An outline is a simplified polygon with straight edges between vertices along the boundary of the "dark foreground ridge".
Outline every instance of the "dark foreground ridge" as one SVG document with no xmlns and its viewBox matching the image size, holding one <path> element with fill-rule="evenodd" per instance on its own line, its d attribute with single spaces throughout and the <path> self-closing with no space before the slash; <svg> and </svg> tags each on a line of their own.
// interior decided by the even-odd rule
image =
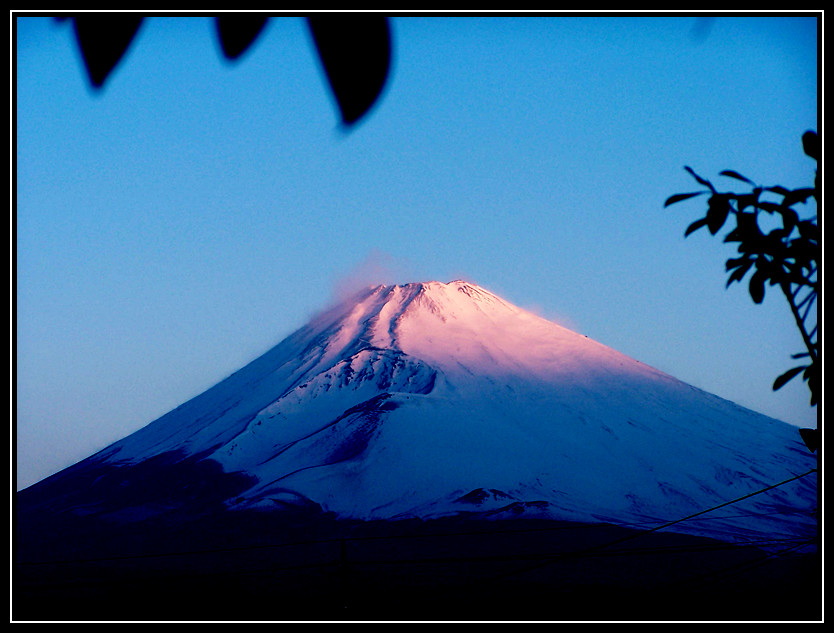
<svg viewBox="0 0 834 633">
<path fill-rule="evenodd" d="M 436 519 L 368 522 L 344 521 L 310 507 L 281 512 L 227 511 L 191 515 L 186 521 L 179 513 L 167 513 L 128 523 L 105 517 L 91 518 L 65 512 L 45 523 L 32 514 L 19 519 L 13 581 L 12 618 L 17 621 L 120 621 L 455 620 L 590 621 L 656 620 L 820 620 L 822 598 L 820 558 L 816 555 L 781 555 L 748 546 L 736 546 L 709 539 L 659 532 L 647 533 L 605 524 L 582 524 L 516 517 L 510 508 L 503 519 L 487 518 L 474 514 Z"/>
</svg>

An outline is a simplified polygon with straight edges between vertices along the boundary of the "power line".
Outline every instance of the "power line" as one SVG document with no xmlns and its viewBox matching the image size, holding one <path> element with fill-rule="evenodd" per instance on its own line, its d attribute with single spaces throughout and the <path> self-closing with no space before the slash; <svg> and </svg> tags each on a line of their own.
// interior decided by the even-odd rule
<svg viewBox="0 0 834 633">
<path fill-rule="evenodd" d="M 550 560 L 518 570 L 506 572 L 489 580 L 496 580 L 510 576 L 517 575 L 545 567 L 568 557 L 588 555 L 600 550 L 650 534 L 694 518 L 764 493 L 802 478 L 816 472 L 816 467 L 803 473 L 737 498 L 675 520 L 667 522 L 652 528 L 579 551 L 557 556 Z"/>
</svg>

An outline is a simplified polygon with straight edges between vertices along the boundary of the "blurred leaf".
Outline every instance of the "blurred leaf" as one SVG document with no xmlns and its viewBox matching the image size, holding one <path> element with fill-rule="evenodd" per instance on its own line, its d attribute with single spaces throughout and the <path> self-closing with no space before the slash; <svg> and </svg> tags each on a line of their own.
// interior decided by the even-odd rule
<svg viewBox="0 0 834 633">
<path fill-rule="evenodd" d="M 744 264 L 749 259 L 746 257 L 740 257 L 736 258 L 731 258 L 726 261 L 725 268 L 728 271 L 732 269 L 740 266 Z"/>
<path fill-rule="evenodd" d="M 730 204 L 727 195 L 715 194 L 710 199 L 708 205 L 708 209 L 706 217 L 707 226 L 711 234 L 715 235 L 721 228 L 724 224 L 730 211 Z"/>
<path fill-rule="evenodd" d="M 729 277 L 725 287 L 729 287 L 732 283 L 736 281 L 740 282 L 753 265 L 754 261 L 748 254 L 741 257 L 728 259 L 725 265 L 727 271 L 734 270 Z"/>
<path fill-rule="evenodd" d="M 747 178 L 741 175 L 737 172 L 732 170 L 725 170 L 721 172 L 720 171 L 720 175 L 733 178 L 744 182 L 753 185 L 753 182 Z"/>
<path fill-rule="evenodd" d="M 815 190 L 812 188 L 801 188 L 788 192 L 784 197 L 783 204 L 789 206 L 799 203 L 805 203 L 809 197 L 815 196 Z"/>
<path fill-rule="evenodd" d="M 819 161 L 819 144 L 817 134 L 814 132 L 809 130 L 804 133 L 802 137 L 803 151 L 804 149 L 805 154 L 817 161 Z"/>
<path fill-rule="evenodd" d="M 705 191 L 699 191 L 701 192 L 696 192 L 680 194 L 676 194 L 669 197 L 665 202 L 664 207 L 667 207 L 671 205 L 693 197 L 705 194 Z"/>
<path fill-rule="evenodd" d="M 118 63 L 131 43 L 144 18 L 132 15 L 116 14 L 97 15 L 96 14 L 73 17 L 74 32 L 92 85 L 96 88 L 100 88 Z"/>
<path fill-rule="evenodd" d="M 774 381 L 773 386 L 774 391 L 778 390 L 797 375 L 804 370 L 808 366 L 799 366 L 791 369 L 787 371 L 781 375 Z"/>
<path fill-rule="evenodd" d="M 236 59 L 247 50 L 261 32 L 269 17 L 246 15 L 231 15 L 215 17 L 215 23 L 222 51 L 228 59 Z"/>
<path fill-rule="evenodd" d="M 387 18 L 379 17 L 350 16 L 346 17 L 311 17 L 307 19 L 320 58 L 340 111 L 343 123 L 349 125 L 355 123 L 366 113 L 379 97 L 389 74 L 391 55 L 390 31 Z"/>
<path fill-rule="evenodd" d="M 751 278 L 749 284 L 749 292 L 755 304 L 761 304 L 763 300 L 765 292 L 765 283 L 767 278 L 761 269 L 757 269 Z"/>
<path fill-rule="evenodd" d="M 685 232 L 684 237 L 688 236 L 695 231 L 707 224 L 706 217 L 701 219 L 697 220 L 689 225 Z"/>
<path fill-rule="evenodd" d="M 690 173 L 696 181 L 703 185 L 707 187 L 714 193 L 715 191 L 714 187 L 708 180 L 704 179 L 697 174 L 691 167 L 685 165 L 684 169 Z"/>
<path fill-rule="evenodd" d="M 819 434 L 818 429 L 802 428 L 798 431 L 806 446 L 811 452 L 815 452 L 819 446 Z"/>
<path fill-rule="evenodd" d="M 741 265 L 736 268 L 730 276 L 726 284 L 726 287 L 729 287 L 732 283 L 736 281 L 740 282 L 749 270 L 750 264 Z"/>
</svg>

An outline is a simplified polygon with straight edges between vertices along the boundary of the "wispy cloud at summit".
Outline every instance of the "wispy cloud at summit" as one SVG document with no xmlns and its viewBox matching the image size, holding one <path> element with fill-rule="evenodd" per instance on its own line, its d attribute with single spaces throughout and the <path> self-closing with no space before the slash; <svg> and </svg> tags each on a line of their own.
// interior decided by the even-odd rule
<svg viewBox="0 0 834 633">
<path fill-rule="evenodd" d="M 331 293 L 333 302 L 342 302 L 364 288 L 382 284 L 386 285 L 403 284 L 418 280 L 410 277 L 413 275 L 413 265 L 395 257 L 387 252 L 374 248 L 366 256 L 333 282 Z"/>
</svg>

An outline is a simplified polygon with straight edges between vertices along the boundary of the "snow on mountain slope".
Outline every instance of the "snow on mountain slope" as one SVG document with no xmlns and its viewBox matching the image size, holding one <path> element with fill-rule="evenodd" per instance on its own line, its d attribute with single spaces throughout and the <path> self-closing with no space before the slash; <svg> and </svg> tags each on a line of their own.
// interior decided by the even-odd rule
<svg viewBox="0 0 834 633">
<path fill-rule="evenodd" d="M 95 456 L 109 464 L 134 464 L 169 451 L 208 455 L 226 470 L 256 477 L 257 483 L 230 502 L 231 507 L 270 508 L 311 501 L 341 516 L 363 518 L 424 517 L 470 511 L 526 511 L 560 519 L 658 525 L 731 500 L 815 468 L 816 458 L 803 447 L 796 429 L 699 390 L 594 341 L 512 305 L 475 284 L 457 281 L 446 284 L 435 282 L 370 288 L 326 311 L 259 358 L 199 396 Z M 816 474 L 674 529 L 726 539 L 812 534 L 815 528 Z"/>
</svg>

